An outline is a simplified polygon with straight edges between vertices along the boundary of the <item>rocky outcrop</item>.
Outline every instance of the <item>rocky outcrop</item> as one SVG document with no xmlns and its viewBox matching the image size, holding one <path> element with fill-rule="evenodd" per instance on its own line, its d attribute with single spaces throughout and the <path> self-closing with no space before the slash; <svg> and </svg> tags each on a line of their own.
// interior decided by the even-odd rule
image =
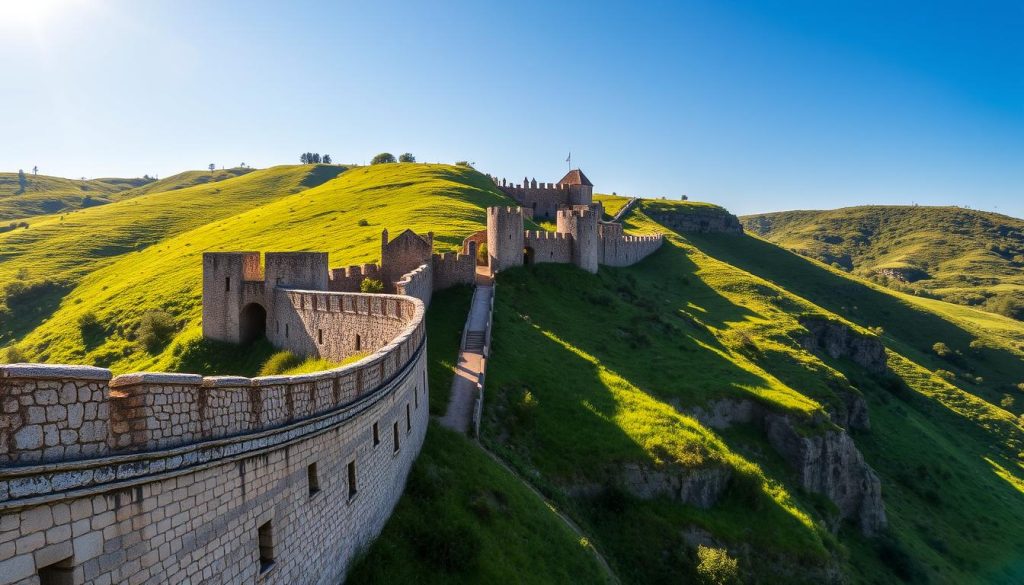
<svg viewBox="0 0 1024 585">
<path fill-rule="evenodd" d="M 795 472 L 801 486 L 808 491 L 824 495 L 837 506 L 840 519 L 855 522 L 865 535 L 871 535 L 887 525 L 879 478 L 863 458 L 851 437 L 842 429 L 831 429 L 811 435 L 802 434 L 790 416 L 772 412 L 752 400 L 734 399 L 721 399 L 686 411 L 705 425 L 720 430 L 736 424 L 755 424 L 762 428 L 769 443 L 787 462 Z M 831 421 L 847 428 L 866 428 L 870 425 L 865 401 L 862 396 L 848 389 L 840 393 L 844 407 L 829 414 Z"/>
<path fill-rule="evenodd" d="M 913 267 L 906 267 L 904 268 L 883 268 L 876 271 L 877 275 L 904 283 L 911 283 L 932 278 L 927 272 L 921 269 Z"/>
<path fill-rule="evenodd" d="M 710 207 L 706 209 L 697 209 L 681 211 L 676 211 L 645 209 L 646 213 L 655 221 L 677 232 L 720 233 L 743 234 L 743 227 L 738 218 L 723 209 Z"/>
<path fill-rule="evenodd" d="M 848 358 L 869 371 L 878 374 L 886 372 L 887 368 L 885 347 L 878 338 L 856 332 L 848 326 L 840 322 L 821 317 L 803 317 L 798 322 L 807 329 L 808 334 L 799 338 L 798 342 L 808 351 L 823 351 L 832 358 Z"/>
<path fill-rule="evenodd" d="M 873 535 L 887 525 L 879 478 L 863 458 L 851 437 L 844 430 L 829 430 L 819 434 L 807 436 L 802 435 L 787 415 L 772 414 L 765 417 L 764 428 L 768 441 L 796 472 L 802 487 L 808 491 L 824 495 L 837 506 L 841 518 L 855 521 L 865 535 Z"/>
<path fill-rule="evenodd" d="M 635 497 L 642 499 L 667 498 L 703 509 L 708 509 L 716 503 L 727 488 L 731 475 L 731 469 L 727 467 L 712 467 L 692 469 L 670 467 L 665 469 L 655 469 L 644 464 L 629 463 L 622 466 L 620 477 L 623 488 Z"/>
</svg>

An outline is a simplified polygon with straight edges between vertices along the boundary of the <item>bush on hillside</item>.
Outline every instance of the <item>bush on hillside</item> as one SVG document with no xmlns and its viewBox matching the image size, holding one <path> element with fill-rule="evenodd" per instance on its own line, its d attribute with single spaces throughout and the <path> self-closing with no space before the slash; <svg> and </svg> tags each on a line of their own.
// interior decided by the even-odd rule
<svg viewBox="0 0 1024 585">
<path fill-rule="evenodd" d="M 954 353 L 945 343 L 941 342 L 936 342 L 932 347 L 933 352 L 940 357 L 945 359 L 950 357 L 954 355 Z"/>
<path fill-rule="evenodd" d="M 395 163 L 396 160 L 393 154 L 385 152 L 375 155 L 371 161 L 371 165 L 385 164 L 390 163 Z"/>
<path fill-rule="evenodd" d="M 986 304 L 987 309 L 998 314 L 1018 320 L 1024 320 L 1024 303 L 1013 297 L 1006 295 L 991 298 Z"/>
<path fill-rule="evenodd" d="M 170 314 L 161 310 L 150 310 L 143 314 L 137 332 L 137 338 L 144 348 L 151 353 L 157 353 L 165 347 L 171 340 L 176 330 L 176 323 Z"/>
<path fill-rule="evenodd" d="M 260 376 L 268 376 L 277 375 L 294 368 L 301 364 L 303 359 L 289 351 L 280 351 L 272 355 L 264 364 L 259 373 Z"/>
<path fill-rule="evenodd" d="M 702 583 L 713 585 L 730 585 L 739 582 L 739 569 L 737 559 L 730 557 L 727 550 L 722 548 L 715 548 L 699 545 L 697 552 L 698 560 L 697 573 Z"/>
<path fill-rule="evenodd" d="M 404 163 L 412 163 L 416 162 L 416 157 L 412 154 L 407 152 L 400 155 L 397 161 Z"/>
<path fill-rule="evenodd" d="M 370 278 L 365 278 L 360 284 L 360 291 L 364 293 L 384 293 L 384 288 L 383 283 L 379 280 Z"/>
<path fill-rule="evenodd" d="M 2 362 L 10 364 L 17 363 L 24 363 L 29 361 L 29 359 L 25 353 L 18 347 L 12 345 L 5 350 L 2 355 Z"/>
</svg>

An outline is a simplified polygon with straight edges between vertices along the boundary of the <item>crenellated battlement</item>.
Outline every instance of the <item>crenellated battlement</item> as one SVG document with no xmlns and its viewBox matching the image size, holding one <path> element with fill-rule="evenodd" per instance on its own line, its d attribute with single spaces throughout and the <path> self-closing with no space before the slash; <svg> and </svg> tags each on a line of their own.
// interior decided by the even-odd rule
<svg viewBox="0 0 1024 585">
<path fill-rule="evenodd" d="M 273 428 L 336 409 L 377 388 L 415 355 L 424 339 L 424 305 L 418 299 L 402 296 L 287 290 L 284 294 L 292 308 L 314 326 L 326 324 L 315 316 L 332 315 L 336 326 L 330 333 L 340 336 L 353 331 L 360 341 L 348 344 L 348 353 L 370 353 L 355 363 L 313 374 L 249 378 L 142 372 L 112 377 L 110 370 L 89 367 L 30 364 L 0 365 L 3 408 L 9 424 L 1 433 L 10 439 L 0 441 L 0 466 L 94 458 L 127 452 L 154 451 Z M 333 349 L 326 342 L 319 344 L 327 354 Z"/>
</svg>

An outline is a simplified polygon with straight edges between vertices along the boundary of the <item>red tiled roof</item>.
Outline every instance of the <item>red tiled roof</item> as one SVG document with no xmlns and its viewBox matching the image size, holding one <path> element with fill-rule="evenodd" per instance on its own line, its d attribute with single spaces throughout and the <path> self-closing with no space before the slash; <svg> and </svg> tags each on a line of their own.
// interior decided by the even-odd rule
<svg viewBox="0 0 1024 585">
<path fill-rule="evenodd" d="M 557 184 L 594 186 L 593 185 L 580 169 L 573 169 L 568 172 Z"/>
</svg>

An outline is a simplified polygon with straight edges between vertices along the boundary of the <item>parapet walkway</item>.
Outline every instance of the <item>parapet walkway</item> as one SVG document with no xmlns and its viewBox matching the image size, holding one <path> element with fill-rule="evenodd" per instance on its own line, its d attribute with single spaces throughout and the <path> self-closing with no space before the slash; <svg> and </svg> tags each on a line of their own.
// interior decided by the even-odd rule
<svg viewBox="0 0 1024 585">
<path fill-rule="evenodd" d="M 446 412 L 440 421 L 443 426 L 465 434 L 473 428 L 475 432 L 474 413 L 481 396 L 483 379 L 489 347 L 492 303 L 494 287 L 489 280 L 478 279 L 479 284 L 475 288 L 459 354 L 458 361 Z"/>
</svg>

